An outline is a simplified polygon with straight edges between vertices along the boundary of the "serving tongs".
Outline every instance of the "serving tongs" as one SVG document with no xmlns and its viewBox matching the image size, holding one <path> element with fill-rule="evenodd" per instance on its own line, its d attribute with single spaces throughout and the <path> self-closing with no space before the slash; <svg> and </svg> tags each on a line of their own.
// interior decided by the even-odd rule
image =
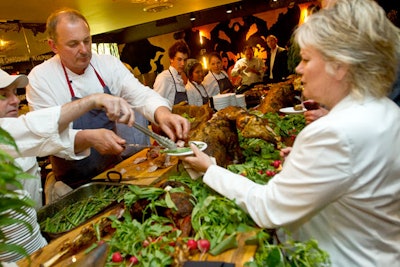
<svg viewBox="0 0 400 267">
<path fill-rule="evenodd" d="M 158 143 L 163 147 L 170 149 L 176 149 L 177 147 L 177 145 L 175 143 L 175 142 L 168 138 L 158 134 L 151 131 L 147 128 L 140 125 L 136 123 L 134 123 L 133 126 L 134 127 L 143 133 L 153 138 Z"/>
</svg>

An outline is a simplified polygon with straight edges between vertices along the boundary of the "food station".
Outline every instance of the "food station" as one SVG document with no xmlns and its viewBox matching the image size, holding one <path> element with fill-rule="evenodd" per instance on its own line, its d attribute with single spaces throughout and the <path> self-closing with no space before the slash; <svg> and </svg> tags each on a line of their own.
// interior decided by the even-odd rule
<svg viewBox="0 0 400 267">
<path fill-rule="evenodd" d="M 43 234 L 50 243 L 31 255 L 30 260 L 26 258 L 18 262 L 18 266 L 134 266 L 137 259 L 137 266 L 148 266 L 153 261 L 157 262 L 154 266 L 191 266 L 196 263 L 215 264 L 209 266 L 260 266 L 260 249 L 266 244 L 274 249 L 283 248 L 274 239 L 274 230 L 260 230 L 245 213 L 232 202 L 214 192 L 198 179 L 201 175 L 192 172 L 181 163 L 175 151 L 164 150 L 158 146 L 152 146 L 141 151 L 110 169 L 93 178 L 93 182 L 76 189 L 59 200 L 38 210 L 38 220 Z M 260 183 L 266 183 L 281 167 L 279 148 L 292 144 L 294 136 L 304 127 L 304 118 L 301 113 L 287 114 L 278 111 L 290 105 L 292 108 L 298 101 L 294 96 L 299 94 L 296 84 L 298 77 L 293 76 L 285 82 L 263 86 L 257 86 L 247 92 L 252 96 L 260 94 L 260 103 L 253 107 L 229 106 L 218 111 L 213 110 L 207 105 L 199 107 L 180 105 L 174 106 L 174 112 L 186 117 L 191 121 L 190 141 L 201 141 L 208 145 L 201 148 L 214 157 L 218 164 Z M 93 205 L 98 207 L 94 214 L 88 215 L 88 200 L 97 197 L 103 202 L 111 198 L 110 202 L 101 207 L 96 201 Z M 68 219 L 55 219 L 60 209 Z M 198 248 L 200 242 L 205 240 L 208 242 L 203 250 Z M 68 227 L 53 229 L 67 221 Z M 107 190 L 112 190 L 115 197 L 106 196 Z M 81 219 L 77 219 L 77 213 L 81 214 Z M 88 265 L 94 262 L 99 265 Z M 191 152 L 185 151 L 184 156 Z M 289 104 L 287 99 L 292 99 Z"/>
<path fill-rule="evenodd" d="M 332 254 L 333 263 L 339 260 L 380 262 L 393 251 L 376 258 L 363 255 L 358 260 L 357 249 L 383 250 L 391 236 L 380 239 L 383 235 L 378 231 L 361 235 L 363 221 L 378 224 L 371 215 L 375 210 L 369 201 L 370 196 L 363 192 L 365 220 L 355 212 L 350 212 L 340 221 L 339 212 L 361 200 L 350 194 L 350 202 L 330 207 L 329 193 L 306 183 L 300 188 L 298 183 L 309 176 L 320 186 L 330 178 L 329 174 L 315 172 L 315 163 L 321 161 L 321 169 L 334 173 L 340 164 L 333 164 L 331 154 L 313 153 L 306 149 L 315 144 L 304 142 L 318 138 L 326 140 L 324 134 L 330 126 L 313 130 L 334 116 L 334 112 L 307 127 L 304 112 L 319 108 L 319 103 L 303 98 L 301 79 L 294 70 L 300 59 L 291 35 L 294 29 L 308 19 L 310 24 L 317 16 L 310 18 L 306 17 L 322 8 L 320 0 L 270 0 L 266 1 L 226 0 L 216 7 L 213 0 L 195 1 L 189 5 L 183 0 L 127 0 L 111 1 L 118 9 L 112 9 L 107 0 L 96 1 L 97 10 L 90 1 L 78 0 L 71 2 L 61 0 L 51 5 L 42 5 L 40 16 L 46 16 L 61 3 L 78 9 L 88 16 L 93 42 L 92 50 L 97 53 L 111 54 L 131 68 L 131 72 L 141 83 L 151 88 L 157 74 L 169 67 L 168 47 L 177 40 L 184 40 L 191 49 L 190 57 L 202 62 L 204 69 L 208 70 L 207 56 L 214 51 L 227 60 L 224 70 L 229 77 L 235 62 L 243 57 L 242 46 L 249 44 L 257 57 L 270 64 L 271 74 L 263 77 L 263 81 L 236 88 L 236 92 L 224 93 L 212 97 L 212 102 L 197 107 L 183 102 L 173 106 L 172 112 L 188 119 L 191 123 L 189 136 L 182 148 L 163 135 L 155 125 L 134 127 L 152 138 L 150 144 L 143 145 L 143 149 L 92 178 L 90 182 L 73 190 L 57 200 L 37 210 L 23 208 L 31 205 L 26 194 L 20 202 L 28 205 L 8 208 L 2 204 L 2 215 L 9 213 L 27 213 L 32 220 L 25 225 L 16 215 L 2 225 L 0 232 L 0 265 L 10 261 L 12 266 L 35 267 L 88 266 L 105 267 L 160 266 L 185 267 L 208 266 L 243 266 L 248 267 L 271 266 L 330 266 L 330 255 L 318 246 L 318 241 L 330 252 L 330 245 L 337 247 L 344 257 Z M 0 38 L 0 52 L 10 53 L 21 45 L 29 51 L 23 56 L 4 53 L 0 59 L 0 67 L 14 74 L 28 74 L 32 68 L 53 56 L 48 47 L 39 53 L 29 47 L 35 43 L 44 44 L 44 20 L 30 24 L 34 8 L 19 8 L 25 11 L 26 20 L 11 12 L 13 8 L 1 5 L 8 15 L 1 14 L 0 30 L 20 34 L 24 40 L 15 42 Z M 276 49 L 270 47 L 267 40 L 271 36 L 278 37 L 280 47 L 286 47 L 290 75 L 276 83 L 265 83 L 271 81 Z M 194 170 L 179 157 L 193 154 L 189 144 L 194 144 L 222 168 L 210 167 L 203 181 L 203 173 Z M 302 205 L 307 207 L 316 204 L 310 215 L 314 220 L 310 224 L 307 217 L 296 216 L 305 224 L 308 239 L 303 236 L 292 237 L 290 229 L 297 230 L 292 218 Z M 313 71 L 324 74 L 323 68 L 310 68 L 302 72 L 301 65 L 296 69 L 302 73 L 307 92 L 311 86 L 325 88 L 311 82 L 321 75 L 310 75 Z M 282 172 L 285 148 L 292 146 L 297 135 L 303 130 Z M 23 113 L 29 112 L 24 88 L 19 88 L 18 93 L 23 103 L 19 108 Z M 345 196 L 349 187 L 340 190 L 331 183 L 327 188 Z M 128 7 L 133 4 L 147 15 L 133 15 Z M 292 204 L 287 212 L 283 202 L 273 203 L 280 196 Z M 352 171 L 352 164 L 343 167 L 343 176 Z M 292 181 L 291 188 L 283 186 L 274 191 L 274 184 L 288 184 Z M 326 211 L 324 204 L 334 212 L 319 215 L 312 212 Z M 222 195 L 230 196 L 246 207 L 242 209 L 236 203 Z M 182 5 L 190 6 L 191 10 L 175 12 Z M 393 245 L 398 251 L 397 235 L 392 235 Z M 5 157 L 0 163 L 6 166 L 13 159 Z M 303 199 L 295 197 L 297 193 L 308 198 L 305 205 Z M 272 214 L 262 215 L 261 205 Z M 377 205 L 381 214 L 388 205 Z M 394 219 L 390 226 L 380 228 L 391 229 L 397 225 Z M 141 18 L 138 25 L 128 19 Z M 354 126 L 349 124 L 350 133 L 356 133 Z M 397 159 L 395 155 L 389 155 L 390 163 Z M 125 146 L 138 147 L 143 144 L 126 144 Z M 13 259 L 11 253 L 18 254 L 18 261 Z M 324 229 L 336 229 L 328 235 Z M 303 169 L 317 174 L 300 173 Z M 17 245 L 23 245 L 29 249 L 20 249 Z M 266 192 L 271 194 L 254 194 L 254 192 Z M 346 160 L 339 156 L 337 163 Z M 355 162 L 354 157 L 349 157 L 350 163 Z M 157 16 L 166 11 L 169 15 Z M 309 60 L 304 56 L 302 64 Z M 101 51 L 106 46 L 110 51 Z M 42 183 L 47 178 L 42 174 Z M 207 6 L 196 6 L 201 2 Z M 385 218 L 380 222 L 391 222 Z M 104 28 L 104 21 L 110 28 Z M 299 172 L 289 172 L 298 168 Z"/>
<path fill-rule="evenodd" d="M 74 192 L 68 197 L 61 199 L 63 205 L 67 204 L 77 206 L 77 203 L 71 203 L 70 199 L 71 197 L 75 200 L 74 196 L 79 198 L 88 197 L 106 187 L 114 188 L 122 187 L 128 185 L 137 185 L 141 187 L 150 186 L 155 186 L 168 177 L 177 173 L 178 159 L 175 157 L 171 158 L 170 166 L 159 169 L 153 172 L 148 172 L 148 168 L 154 164 L 154 160 L 146 160 L 138 164 L 132 163 L 138 160 L 141 161 L 149 151 L 146 149 L 115 166 L 114 168 L 92 179 L 94 182 L 82 187 Z M 17 265 L 22 266 L 66 266 L 87 257 L 87 249 L 94 244 L 97 244 L 95 240 L 83 241 L 84 244 L 80 243 L 87 228 L 91 228 L 95 224 L 108 216 L 113 215 L 115 216 L 122 211 L 122 205 L 114 203 L 112 206 L 102 210 L 98 215 L 79 226 L 67 231 L 63 234 L 58 234 L 51 236 L 52 241 L 45 247 L 31 255 L 31 264 L 27 259 L 21 260 Z M 245 239 L 251 235 L 249 233 L 240 235 L 239 243 L 237 249 L 227 251 L 224 253 L 214 256 L 207 254 L 202 257 L 200 261 L 210 261 L 229 262 L 237 264 L 236 266 L 242 266 L 245 262 L 250 260 L 255 252 L 256 246 L 252 245 L 244 246 Z M 122 173 L 126 172 L 122 177 L 121 183 L 99 182 L 106 178 L 110 171 Z M 200 253 L 191 256 L 191 260 L 200 260 Z M 46 208 L 45 212 L 51 210 L 52 206 L 61 206 L 56 203 Z M 111 238 L 107 234 L 104 239 Z M 39 220 L 42 213 L 39 212 Z M 128 264 L 120 266 L 130 266 Z M 78 266 L 86 266 L 84 265 L 75 265 Z"/>
</svg>

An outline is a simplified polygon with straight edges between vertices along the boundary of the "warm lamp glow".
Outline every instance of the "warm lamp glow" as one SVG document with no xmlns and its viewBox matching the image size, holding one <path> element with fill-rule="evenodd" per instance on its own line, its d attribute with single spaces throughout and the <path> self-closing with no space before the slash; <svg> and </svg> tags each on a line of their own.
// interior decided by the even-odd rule
<svg viewBox="0 0 400 267">
<path fill-rule="evenodd" d="M 303 23 L 307 21 L 308 15 L 308 11 L 307 7 L 302 7 L 301 10 L 301 12 L 299 24 L 300 26 Z"/>
<path fill-rule="evenodd" d="M 202 35 L 203 37 L 202 31 L 199 31 L 199 36 L 200 44 L 203 45 L 203 44 Z"/>
<path fill-rule="evenodd" d="M 203 63 L 203 67 L 204 69 L 208 69 L 207 62 L 207 60 L 205 56 L 203 56 L 202 59 Z"/>
</svg>

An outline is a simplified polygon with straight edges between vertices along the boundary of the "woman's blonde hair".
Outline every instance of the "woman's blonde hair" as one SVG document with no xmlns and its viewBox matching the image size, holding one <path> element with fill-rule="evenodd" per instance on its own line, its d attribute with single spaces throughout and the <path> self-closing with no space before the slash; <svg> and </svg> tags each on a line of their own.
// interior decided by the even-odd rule
<svg viewBox="0 0 400 267">
<path fill-rule="evenodd" d="M 327 61 L 328 71 L 332 71 L 331 67 L 337 64 L 346 64 L 348 68 L 347 81 L 350 86 L 351 94 L 358 96 L 371 95 L 377 97 L 386 96 L 391 91 L 399 63 L 400 39 L 400 32 L 388 19 L 384 10 L 374 0 L 337 0 L 333 5 L 310 16 L 307 21 L 296 30 L 295 39 L 301 48 L 306 47 L 311 47 L 318 50 Z"/>
</svg>

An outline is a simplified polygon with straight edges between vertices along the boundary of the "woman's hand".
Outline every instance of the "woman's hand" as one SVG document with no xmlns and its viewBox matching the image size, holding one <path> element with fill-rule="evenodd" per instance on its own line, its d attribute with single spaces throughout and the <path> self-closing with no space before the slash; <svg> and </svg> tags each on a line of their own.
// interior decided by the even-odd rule
<svg viewBox="0 0 400 267">
<path fill-rule="evenodd" d="M 312 110 L 308 110 L 304 112 L 304 116 L 306 121 L 306 124 L 309 124 L 323 116 L 324 116 L 330 112 L 326 109 L 320 106 L 318 109 Z"/>
<path fill-rule="evenodd" d="M 285 147 L 287 148 L 282 148 L 280 151 L 280 156 L 284 159 L 289 155 L 292 149 L 292 147 Z"/>
<path fill-rule="evenodd" d="M 208 155 L 201 151 L 199 149 L 195 144 L 191 143 L 190 142 L 190 146 L 194 154 L 190 156 L 179 157 L 181 158 L 180 159 L 186 163 L 194 170 L 200 172 L 206 172 L 207 170 L 213 163 L 211 159 Z"/>
</svg>

